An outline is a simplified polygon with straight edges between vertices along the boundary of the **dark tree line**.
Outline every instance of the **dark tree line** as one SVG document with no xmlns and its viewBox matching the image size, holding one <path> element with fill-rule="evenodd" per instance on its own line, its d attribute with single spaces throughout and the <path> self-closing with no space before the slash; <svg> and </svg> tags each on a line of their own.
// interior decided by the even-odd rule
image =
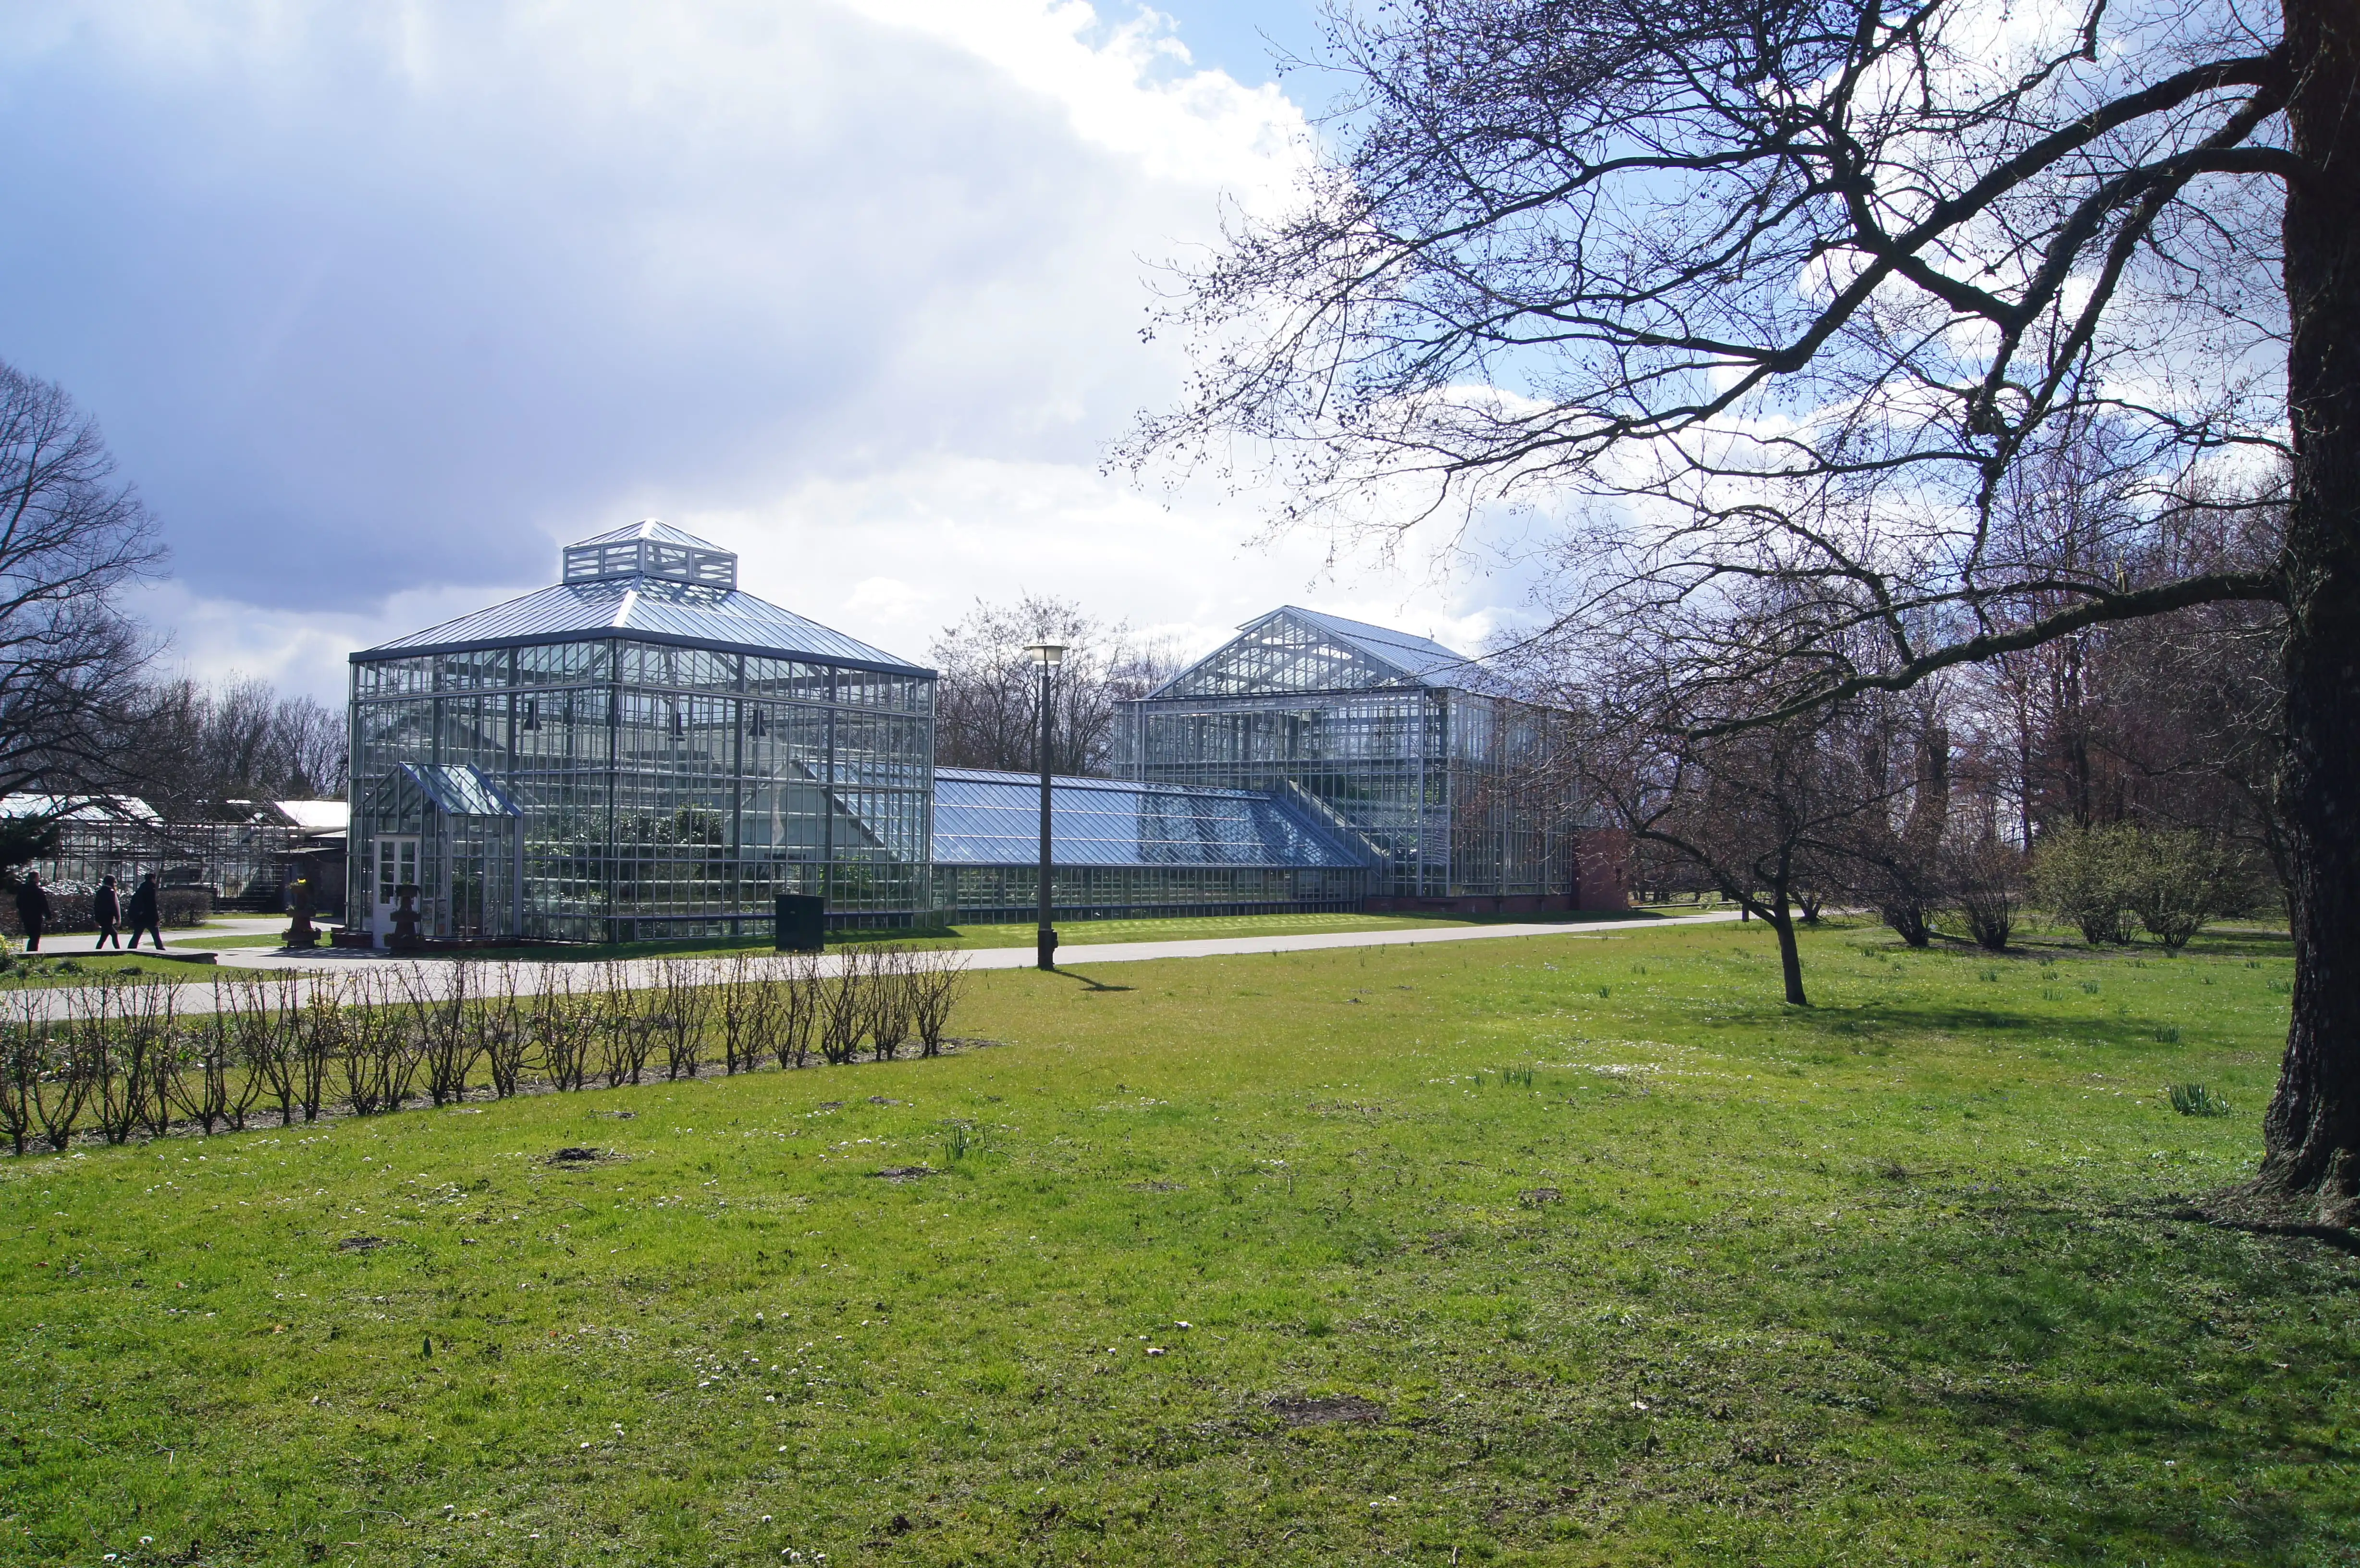
<svg viewBox="0 0 2360 1568">
<path fill-rule="evenodd" d="M 1959 0 L 1415 0 L 1333 15 L 1328 64 L 1346 84 L 1327 163 L 1289 213 L 1239 228 L 1167 314 L 1200 353 L 1191 397 L 1140 432 L 1135 456 L 1220 463 L 1240 452 L 1270 459 L 1287 512 L 1391 530 L 1502 501 L 1540 501 L 1568 518 L 1559 634 L 1582 644 L 1638 623 L 1663 640 L 1682 745 L 1801 724 L 1819 709 L 2005 672 L 2007 660 L 2102 626 L 2255 605 L 2278 701 L 2248 761 L 2270 770 L 2268 820 L 2285 871 L 2298 967 L 2288 1047 L 2256 1180 L 2223 1210 L 2346 1225 L 2360 1217 L 2360 14 L 2345 0 L 2202 0 L 1996 9 Z M 2065 732 L 2035 772 L 2095 804 L 2110 782 Z M 2043 668 L 2018 682 L 2028 700 L 2074 712 L 2083 670 Z M 2163 791 L 2174 762 L 2096 735 L 2143 789 Z M 2009 527 L 2027 492 L 2073 528 Z M 2270 514 L 2267 550 L 2229 517 Z"/>
<path fill-rule="evenodd" d="M 343 795 L 347 752 L 344 715 L 310 698 L 282 696 L 263 681 L 234 679 L 215 688 L 152 675 L 159 648 L 124 607 L 123 594 L 162 571 L 166 557 L 154 520 L 133 486 L 119 478 L 100 430 L 62 388 L 0 363 L 0 793 L 75 797 L 121 793 L 140 796 L 170 818 L 213 815 L 228 800 Z M 35 815 L 0 823 L 0 865 L 16 865 L 39 854 L 53 836 L 53 824 Z"/>
</svg>

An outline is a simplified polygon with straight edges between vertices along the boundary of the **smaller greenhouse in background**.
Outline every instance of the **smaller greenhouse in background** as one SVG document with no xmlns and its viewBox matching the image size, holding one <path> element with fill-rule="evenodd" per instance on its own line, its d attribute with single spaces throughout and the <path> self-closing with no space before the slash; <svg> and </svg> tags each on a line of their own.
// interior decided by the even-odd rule
<svg viewBox="0 0 2360 1568">
<path fill-rule="evenodd" d="M 1568 714 L 1490 691 L 1479 661 L 1424 637 L 1296 606 L 1284 606 L 1241 626 L 1240 635 L 1123 712 L 1118 721 L 1116 771 L 1142 784 L 1306 795 L 1372 846 L 1378 861 L 1369 889 L 1371 908 L 1491 911 L 1622 908 L 1627 898 L 1622 835 L 1600 829 L 1583 810 L 1567 764 Z"/>
<path fill-rule="evenodd" d="M 1366 897 L 1378 855 L 1373 846 L 1309 797 L 1060 776 L 1052 784 L 1052 880 L 1055 918 L 1075 919 L 1358 909 Z M 934 903 L 947 919 L 983 921 L 1029 920 L 1037 910 L 1040 779 L 1037 775 L 945 768 L 934 774 Z"/>
</svg>

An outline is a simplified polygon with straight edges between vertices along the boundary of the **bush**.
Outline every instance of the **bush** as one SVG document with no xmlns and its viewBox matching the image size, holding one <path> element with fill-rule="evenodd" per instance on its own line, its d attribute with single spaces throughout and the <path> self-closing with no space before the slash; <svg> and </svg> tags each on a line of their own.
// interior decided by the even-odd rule
<svg viewBox="0 0 2360 1568">
<path fill-rule="evenodd" d="M 2024 876 L 2024 856 L 2013 846 L 1991 838 L 1954 849 L 1947 857 L 1951 905 L 1947 916 L 1961 924 L 1975 944 L 1993 953 L 2005 950 L 2020 905 Z"/>
<path fill-rule="evenodd" d="M 95 931 L 96 925 L 93 913 L 93 891 L 51 887 L 48 890 L 51 912 L 44 929 L 45 934 Z M 167 887 L 159 890 L 158 911 L 162 926 L 185 928 L 199 925 L 211 917 L 213 896 L 210 888 Z M 24 934 L 11 897 L 0 898 L 0 933 L 20 940 Z M 132 888 L 121 887 L 119 896 L 127 904 Z"/>
<path fill-rule="evenodd" d="M 2058 827 L 2043 836 L 2034 857 L 2035 898 L 2062 921 L 2078 927 L 2091 945 L 2130 941 L 2125 919 L 2134 915 L 2144 929 L 2170 950 L 2181 948 L 2211 920 L 2238 911 L 2251 902 L 2256 880 L 2242 855 L 2223 839 L 2190 830 L 2162 832 L 2120 822 L 2103 827 Z"/>
<path fill-rule="evenodd" d="M 2224 843 L 2192 831 L 2158 833 L 2135 830 L 2131 833 L 2132 855 L 2125 879 L 2125 901 L 2149 933 L 2172 951 L 2183 947 L 2210 920 L 2235 911 L 2248 900 L 2241 859 Z"/>
<path fill-rule="evenodd" d="M 2117 824 L 2099 827 L 2066 826 L 2051 829 L 2042 836 L 2032 856 L 2032 881 L 2036 901 L 2062 923 L 2076 927 L 2092 947 L 2128 941 L 2124 920 L 2135 856 L 2132 828 Z"/>
</svg>

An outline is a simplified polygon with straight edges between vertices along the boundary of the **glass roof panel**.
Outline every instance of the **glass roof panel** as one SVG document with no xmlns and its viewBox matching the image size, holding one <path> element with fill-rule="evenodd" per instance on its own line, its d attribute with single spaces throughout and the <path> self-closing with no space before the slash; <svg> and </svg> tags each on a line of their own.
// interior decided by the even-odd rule
<svg viewBox="0 0 2360 1568">
<path fill-rule="evenodd" d="M 742 591 L 643 577 L 555 585 L 355 654 L 359 660 L 432 649 L 550 640 L 572 634 L 631 632 L 773 658 L 812 658 L 847 660 L 919 675 L 932 672 Z"/>
</svg>

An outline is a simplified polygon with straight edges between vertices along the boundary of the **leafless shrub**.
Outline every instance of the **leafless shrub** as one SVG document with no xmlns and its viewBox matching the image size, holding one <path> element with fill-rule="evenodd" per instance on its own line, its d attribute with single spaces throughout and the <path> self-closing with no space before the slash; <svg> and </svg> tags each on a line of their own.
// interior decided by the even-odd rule
<svg viewBox="0 0 2360 1568">
<path fill-rule="evenodd" d="M 26 1153 L 36 1120 L 34 1114 L 35 1085 L 46 1069 L 45 1035 L 33 1031 L 21 1015 L 0 1025 L 0 1136 L 6 1136 L 16 1157 Z"/>
<path fill-rule="evenodd" d="M 70 1006 L 75 1058 L 93 1083 L 92 1102 L 99 1132 L 108 1144 L 124 1143 L 139 1122 L 139 1103 L 146 1089 L 139 1072 L 147 1064 L 128 1060 L 115 1029 L 116 984 L 103 983 L 89 988 Z"/>
<path fill-rule="evenodd" d="M 901 1044 L 910 1037 L 912 1020 L 912 971 L 917 955 L 910 949 L 895 946 L 880 946 L 870 951 L 863 1001 L 873 1061 L 893 1061 Z"/>
<path fill-rule="evenodd" d="M 641 1082 L 654 1045 L 650 1012 L 630 985 L 628 965 L 611 959 L 601 965 L 597 1040 L 600 1051 L 599 1072 L 609 1088 Z"/>
<path fill-rule="evenodd" d="M 705 1044 L 705 1036 L 714 1006 L 713 989 L 697 968 L 681 963 L 663 965 L 659 985 L 653 992 L 659 1009 L 647 1020 L 650 1033 L 662 1043 L 667 1080 L 695 1077 L 700 1071 Z"/>
<path fill-rule="evenodd" d="M 53 1152 L 65 1151 L 93 1092 L 93 1080 L 76 1049 L 71 1030 L 58 1027 L 44 1015 L 34 993 L 18 993 L 18 1032 L 30 1054 L 32 1069 L 28 1082 L 31 1119 Z"/>
<path fill-rule="evenodd" d="M 764 1023 L 768 1020 L 770 996 L 757 955 L 742 951 L 727 961 L 715 999 L 724 1051 L 725 1072 L 731 1075 L 758 1066 L 763 1055 Z"/>
<path fill-rule="evenodd" d="M 136 1085 L 135 1108 L 145 1131 L 153 1138 L 166 1136 L 171 1125 L 183 1062 L 176 1039 L 174 989 L 169 983 L 143 978 L 121 989 L 120 1026 Z"/>
<path fill-rule="evenodd" d="M 2023 855 L 2013 846 L 1989 838 L 1963 845 L 1951 854 L 1950 877 L 1954 915 L 1978 947 L 1995 953 L 2005 950 L 2021 904 L 2025 875 Z"/>
<path fill-rule="evenodd" d="M 216 975 L 213 982 L 214 1008 L 196 1019 L 177 1044 L 183 1066 L 175 1082 L 179 1111 L 209 1137 L 228 1121 L 231 1083 L 238 1073 L 237 1032 L 232 1010 L 224 991 L 226 977 Z"/>
<path fill-rule="evenodd" d="M 508 1098 L 517 1094 L 524 1074 L 533 1060 L 535 1037 L 529 1026 L 530 1017 L 521 998 L 518 967 L 512 960 L 501 963 L 497 982 L 488 987 L 478 985 L 478 998 L 473 1018 L 478 1052 L 486 1062 L 496 1097 Z"/>
<path fill-rule="evenodd" d="M 870 949 L 858 944 L 840 949 L 838 964 L 833 975 L 815 975 L 815 1021 L 819 1048 L 825 1061 L 833 1066 L 850 1062 L 857 1051 L 867 1019 L 866 994 L 869 985 Z"/>
<path fill-rule="evenodd" d="M 306 1123 L 315 1122 L 322 1114 L 332 1068 L 344 1049 L 348 1024 L 344 982 L 343 976 L 313 977 L 301 1012 L 299 1053 L 298 1097 Z"/>
<path fill-rule="evenodd" d="M 245 1131 L 247 1116 L 267 1088 L 276 1087 L 274 1074 L 285 1073 L 288 1094 L 281 1103 L 282 1126 L 290 1122 L 293 1094 L 292 1044 L 279 1030 L 271 996 L 260 976 L 244 976 L 215 987 L 216 1020 L 228 1033 L 224 1116 L 232 1130 Z"/>
<path fill-rule="evenodd" d="M 268 985 L 257 976 L 240 977 L 226 984 L 217 975 L 213 988 L 217 1018 L 222 1018 L 226 999 L 236 1045 L 231 1060 L 224 1062 L 219 1052 L 206 1058 L 222 1071 L 224 1114 L 229 1114 L 229 1100 L 238 1099 L 232 1124 L 242 1128 L 246 1108 L 266 1094 L 276 1103 L 282 1127 L 291 1126 L 301 1097 L 302 1063 L 300 1000 L 295 978 L 290 974 Z M 243 1064 L 244 1080 L 233 1091 L 229 1084 L 238 1076 L 227 1069 Z"/>
<path fill-rule="evenodd" d="M 580 1091 L 586 1082 L 599 1020 L 595 999 L 576 996 L 572 971 L 553 964 L 543 967 L 533 996 L 528 1026 L 538 1049 L 542 1067 L 552 1087 L 561 1092 Z"/>
<path fill-rule="evenodd" d="M 344 1100 L 355 1115 L 380 1114 L 400 1109 L 421 1063 L 423 1051 L 410 1030 L 399 982 L 380 971 L 367 971 L 355 977 L 353 1000 L 343 1032 L 338 1061 Z"/>
<path fill-rule="evenodd" d="M 403 1000 L 407 1003 L 410 1025 L 423 1056 L 429 1097 L 437 1107 L 463 1099 L 482 1045 L 469 1018 L 469 995 L 475 965 L 464 961 L 442 965 L 439 976 L 425 964 L 405 964 L 400 975 Z"/>
<path fill-rule="evenodd" d="M 768 1048 L 782 1070 L 806 1066 L 821 1009 L 822 983 L 819 974 L 819 953 L 803 953 L 771 956 L 763 962 L 761 988 L 765 998 Z"/>
<path fill-rule="evenodd" d="M 968 963 L 964 953 L 948 950 L 924 953 L 913 967 L 909 977 L 912 1022 L 920 1041 L 922 1057 L 938 1057 L 947 1025 L 965 992 L 968 975 Z"/>
</svg>

